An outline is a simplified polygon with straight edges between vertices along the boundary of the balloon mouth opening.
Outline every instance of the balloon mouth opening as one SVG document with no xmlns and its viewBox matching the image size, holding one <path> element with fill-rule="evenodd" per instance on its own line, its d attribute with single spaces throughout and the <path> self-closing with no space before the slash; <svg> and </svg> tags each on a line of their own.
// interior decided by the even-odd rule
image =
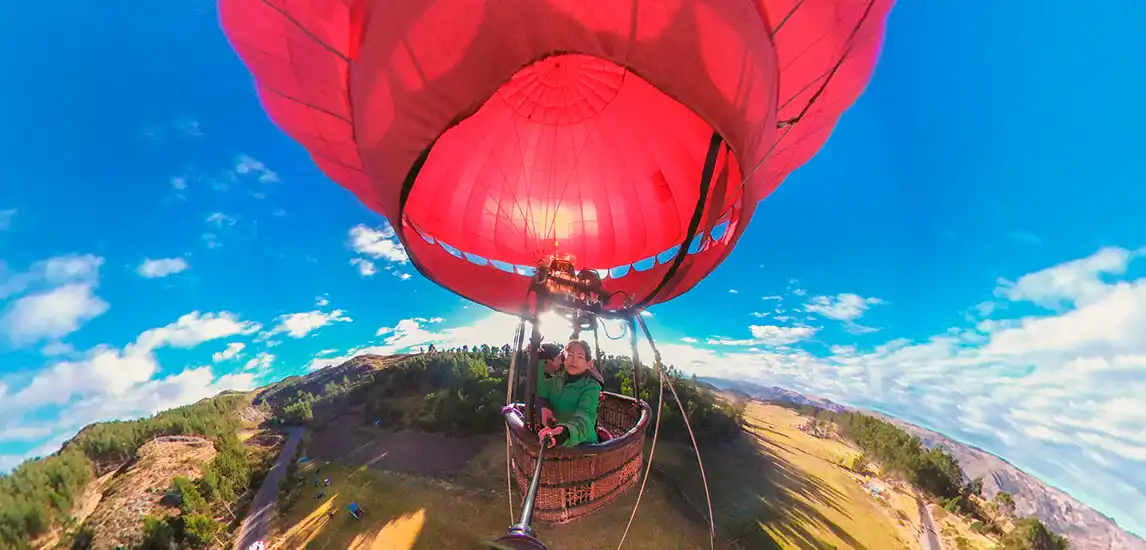
<svg viewBox="0 0 1146 550">
<path fill-rule="evenodd" d="M 416 252 L 412 257 L 417 258 L 422 253 L 435 248 L 440 249 L 458 260 L 477 266 L 489 267 L 507 273 L 528 277 L 536 275 L 537 263 L 519 264 L 488 258 L 477 253 L 464 250 L 436 237 L 414 223 L 408 218 L 403 218 L 403 229 L 411 230 L 419 238 L 406 244 Z M 603 279 L 620 279 L 630 274 L 647 272 L 659 266 L 665 266 L 673 263 L 681 248 L 679 243 L 654 255 L 631 262 L 606 268 L 576 263 L 578 269 L 589 269 L 595 272 Z M 716 224 L 711 230 L 699 233 L 690 241 L 686 254 L 686 259 L 702 252 L 711 252 L 730 246 L 736 228 L 735 216 Z"/>
<path fill-rule="evenodd" d="M 407 239 L 412 248 L 439 247 L 459 260 L 531 277 L 538 262 L 554 256 L 571 256 L 578 269 L 593 269 L 604 278 L 617 278 L 673 262 L 683 246 L 690 255 L 731 244 L 742 205 L 739 161 L 728 148 L 721 149 L 716 170 L 724 182 L 701 198 L 701 176 L 714 128 L 694 112 L 622 65 L 598 57 L 573 53 L 559 53 L 540 59 L 516 72 L 473 112 L 439 137 L 415 172 L 402 215 L 402 229 L 412 229 L 421 239 Z M 689 239 L 689 222 L 698 206 L 705 204 L 705 220 Z"/>
</svg>

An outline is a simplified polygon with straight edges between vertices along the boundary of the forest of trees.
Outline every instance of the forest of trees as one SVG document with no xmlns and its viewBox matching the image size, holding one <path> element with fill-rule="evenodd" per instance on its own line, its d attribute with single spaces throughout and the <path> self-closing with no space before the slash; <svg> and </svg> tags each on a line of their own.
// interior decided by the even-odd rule
<svg viewBox="0 0 1146 550">
<path fill-rule="evenodd" d="M 365 421 L 378 421 L 389 427 L 402 427 L 455 435 L 467 435 L 502 431 L 504 424 L 499 412 L 505 401 L 506 381 L 512 351 L 509 346 L 482 345 L 458 349 L 436 350 L 414 356 L 352 380 L 346 377 L 309 384 L 302 378 L 276 388 L 266 396 L 280 422 L 301 423 L 340 414 L 349 406 L 362 406 Z M 675 368 L 666 367 L 687 412 L 699 443 L 718 443 L 730 441 L 739 434 L 744 405 L 721 402 Z M 631 359 L 609 355 L 598 367 L 607 390 L 633 396 L 633 375 Z M 689 441 L 685 424 L 676 403 L 670 401 L 662 413 L 661 436 L 672 440 Z M 653 369 L 642 366 L 641 395 L 655 411 L 660 401 L 657 375 Z M 518 365 L 527 364 L 523 356 Z M 525 394 L 520 388 L 517 395 Z"/>
<path fill-rule="evenodd" d="M 237 426 L 234 411 L 243 400 L 240 395 L 225 395 L 163 412 L 146 419 L 100 423 L 89 426 L 82 430 L 57 453 L 44 459 L 27 461 L 8 474 L 0 476 L 0 548 L 29 549 L 31 540 L 47 532 L 55 526 L 68 521 L 73 505 L 87 483 L 96 475 L 130 461 L 141 444 L 153 437 L 164 435 L 196 435 L 216 438 L 224 434 L 233 434 Z"/>
</svg>

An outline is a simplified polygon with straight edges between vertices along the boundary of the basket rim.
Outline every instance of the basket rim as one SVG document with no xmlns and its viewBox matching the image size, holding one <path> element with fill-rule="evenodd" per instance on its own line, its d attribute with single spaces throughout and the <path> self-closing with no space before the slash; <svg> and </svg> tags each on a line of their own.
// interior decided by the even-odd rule
<svg viewBox="0 0 1146 550">
<path fill-rule="evenodd" d="M 651 415 L 651 407 L 644 401 L 628 396 L 611 392 L 602 392 L 602 395 L 611 400 L 626 401 L 639 407 L 640 414 L 635 426 L 619 436 L 602 443 L 584 444 L 573 447 L 563 447 L 557 446 L 546 450 L 546 458 L 564 457 L 568 458 L 603 455 L 622 450 L 647 428 Z M 522 403 L 515 403 L 504 408 L 502 412 L 507 428 L 515 442 L 527 448 L 535 454 L 540 445 L 536 435 L 526 427 L 523 410 L 526 406 Z"/>
</svg>

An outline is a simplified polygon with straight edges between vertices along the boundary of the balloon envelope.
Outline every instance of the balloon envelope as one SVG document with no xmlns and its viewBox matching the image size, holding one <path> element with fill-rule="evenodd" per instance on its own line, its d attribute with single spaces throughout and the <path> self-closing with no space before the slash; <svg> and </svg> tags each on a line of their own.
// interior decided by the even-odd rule
<svg viewBox="0 0 1146 550">
<path fill-rule="evenodd" d="M 756 204 L 822 146 L 840 116 L 865 88 L 876 61 L 891 0 L 666 0 L 627 2 L 607 0 L 220 0 L 220 18 L 231 43 L 254 75 L 262 102 L 271 119 L 307 149 L 318 166 L 332 179 L 390 220 L 416 268 L 438 284 L 475 301 L 509 313 L 519 313 L 534 265 L 552 255 L 571 255 L 577 267 L 600 270 L 607 291 L 653 305 L 690 290 L 726 257 L 748 224 Z M 683 262 L 673 262 L 683 247 Z"/>
</svg>

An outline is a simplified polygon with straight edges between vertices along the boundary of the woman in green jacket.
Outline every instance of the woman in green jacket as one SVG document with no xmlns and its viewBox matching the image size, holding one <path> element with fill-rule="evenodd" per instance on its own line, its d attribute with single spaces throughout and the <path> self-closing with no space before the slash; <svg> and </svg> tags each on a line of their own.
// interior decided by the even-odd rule
<svg viewBox="0 0 1146 550">
<path fill-rule="evenodd" d="M 599 399 L 602 391 L 602 383 L 593 367 L 591 349 L 586 342 L 579 340 L 569 341 L 565 348 L 563 368 L 550 378 L 540 373 L 537 391 L 538 404 L 542 406 L 542 419 L 545 427 L 539 431 L 539 440 L 543 442 L 550 437 L 549 447 L 556 445 L 572 447 L 585 443 L 598 443 L 596 428 Z"/>
</svg>

